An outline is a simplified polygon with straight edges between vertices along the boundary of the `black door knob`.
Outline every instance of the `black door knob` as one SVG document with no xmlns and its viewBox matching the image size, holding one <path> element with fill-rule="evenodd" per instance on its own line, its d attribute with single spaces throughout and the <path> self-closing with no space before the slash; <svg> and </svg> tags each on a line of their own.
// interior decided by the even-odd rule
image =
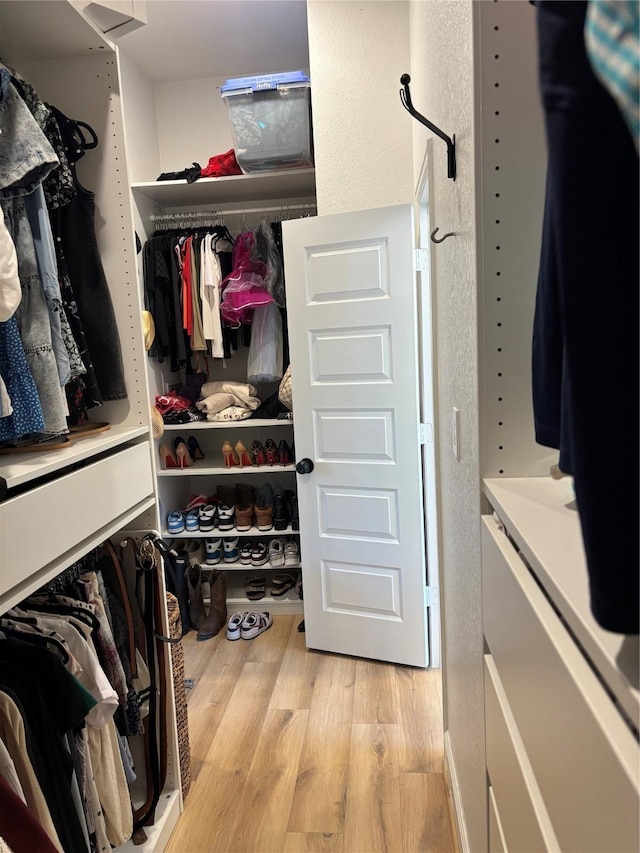
<svg viewBox="0 0 640 853">
<path fill-rule="evenodd" d="M 302 458 L 296 465 L 296 470 L 298 474 L 307 474 L 311 473 L 314 469 L 314 464 L 312 460 L 307 458 Z"/>
</svg>

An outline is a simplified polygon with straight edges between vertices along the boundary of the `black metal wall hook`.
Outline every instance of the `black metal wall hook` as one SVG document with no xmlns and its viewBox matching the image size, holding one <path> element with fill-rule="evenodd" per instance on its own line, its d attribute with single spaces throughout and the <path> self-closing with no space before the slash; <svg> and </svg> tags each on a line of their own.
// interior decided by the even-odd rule
<svg viewBox="0 0 640 853">
<path fill-rule="evenodd" d="M 456 236 L 456 232 L 448 232 L 443 234 L 441 238 L 437 238 L 436 236 L 438 233 L 439 229 L 437 226 L 432 232 L 430 236 L 432 241 L 437 244 L 444 242 L 448 237 Z"/>
<path fill-rule="evenodd" d="M 445 141 L 447 145 L 448 163 L 448 177 L 455 181 L 456 175 L 455 133 L 452 139 L 435 125 L 415 110 L 412 103 L 409 85 L 411 79 L 409 74 L 403 74 L 400 79 L 401 84 L 403 87 L 400 91 L 400 98 L 403 105 L 411 115 L 423 124 L 440 138 Z"/>
</svg>

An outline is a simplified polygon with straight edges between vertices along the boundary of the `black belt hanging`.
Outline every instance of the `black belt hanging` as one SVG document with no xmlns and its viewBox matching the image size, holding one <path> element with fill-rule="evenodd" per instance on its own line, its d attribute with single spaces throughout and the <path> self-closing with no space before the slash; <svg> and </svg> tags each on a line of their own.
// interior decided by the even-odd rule
<svg viewBox="0 0 640 853">
<path fill-rule="evenodd" d="M 134 813 L 133 833 L 154 822 L 155 812 L 162 788 L 158 742 L 157 701 L 158 697 L 157 676 L 159 665 L 156 655 L 155 614 L 154 602 L 157 596 L 156 562 L 154 545 L 150 537 L 144 537 L 138 545 L 136 567 L 136 595 L 144 626 L 145 643 L 150 680 L 149 711 L 145 726 L 145 738 L 147 770 L 147 799 Z"/>
</svg>

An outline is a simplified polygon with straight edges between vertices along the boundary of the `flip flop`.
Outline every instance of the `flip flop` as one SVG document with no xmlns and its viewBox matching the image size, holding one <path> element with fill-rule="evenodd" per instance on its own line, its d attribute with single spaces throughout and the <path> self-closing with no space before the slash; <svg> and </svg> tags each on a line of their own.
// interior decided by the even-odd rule
<svg viewBox="0 0 640 853">
<path fill-rule="evenodd" d="M 44 452 L 50 450 L 64 449 L 70 446 L 72 442 L 68 436 L 59 436 L 61 435 L 42 441 L 20 444 L 8 444 L 0 447 L 0 454 L 13 454 L 29 452 Z"/>
<path fill-rule="evenodd" d="M 107 422 L 97 422 L 87 421 L 87 422 L 68 427 L 71 439 L 80 438 L 91 435 L 100 433 L 110 429 L 110 424 Z"/>
<path fill-rule="evenodd" d="M 247 577 L 245 581 L 245 593 L 248 600 L 258 600 L 264 597 L 266 593 L 266 579 L 264 575 L 256 574 Z"/>
</svg>

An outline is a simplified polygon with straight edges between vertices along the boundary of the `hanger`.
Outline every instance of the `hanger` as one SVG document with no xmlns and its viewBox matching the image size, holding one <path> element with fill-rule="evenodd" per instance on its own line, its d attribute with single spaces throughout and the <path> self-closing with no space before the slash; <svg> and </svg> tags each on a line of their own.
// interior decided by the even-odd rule
<svg viewBox="0 0 640 853">
<path fill-rule="evenodd" d="M 69 661 L 69 656 L 63 645 L 52 635 L 43 631 L 39 626 L 30 624 L 28 620 L 17 619 L 12 617 L 11 619 L 0 619 L 0 626 L 9 639 L 15 639 L 41 646 L 55 652 L 60 658 L 65 666 Z M 34 630 L 28 631 L 21 631 L 19 624 L 21 622 L 27 624 Z"/>
<path fill-rule="evenodd" d="M 67 116 L 58 109 L 50 104 L 46 104 L 55 116 L 59 126 L 66 154 L 71 164 L 75 164 L 84 154 L 86 150 L 90 150 L 96 148 L 98 144 L 98 137 L 94 130 L 85 122 L 68 118 Z M 87 139 L 83 131 L 87 132 L 91 138 Z"/>
</svg>

